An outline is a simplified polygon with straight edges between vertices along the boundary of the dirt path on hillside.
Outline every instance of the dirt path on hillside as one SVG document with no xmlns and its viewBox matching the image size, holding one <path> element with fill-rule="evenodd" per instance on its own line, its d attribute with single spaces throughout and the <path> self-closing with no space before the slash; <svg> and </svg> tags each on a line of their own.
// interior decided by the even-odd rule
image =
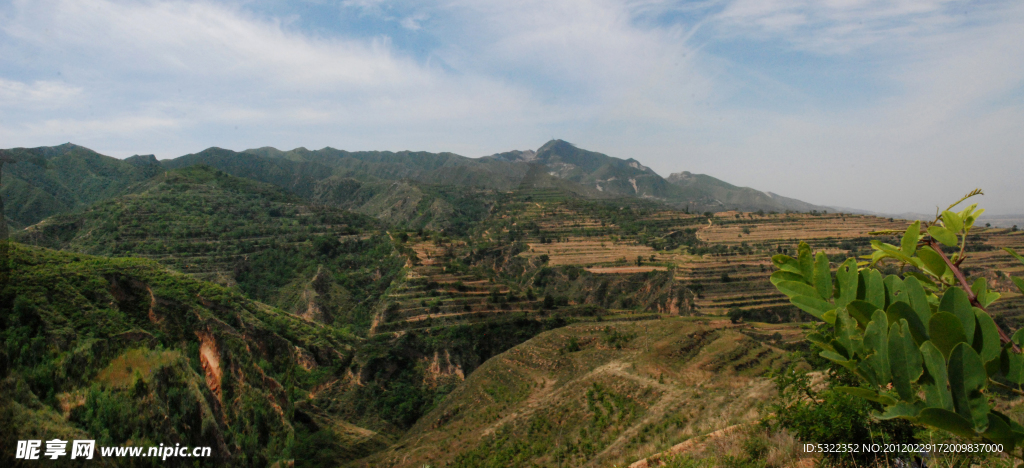
<svg viewBox="0 0 1024 468">
<path fill-rule="evenodd" d="M 492 434 L 503 425 L 521 417 L 529 416 L 536 412 L 541 407 L 541 402 L 546 400 L 554 394 L 561 393 L 561 391 L 557 392 L 553 391 L 557 380 L 544 376 L 537 381 L 542 382 L 542 386 L 539 391 L 531 392 L 531 394 L 524 403 L 525 407 L 521 407 L 486 428 L 482 433 L 482 438 Z"/>
<path fill-rule="evenodd" d="M 592 458 L 588 466 L 599 466 L 603 458 L 610 453 L 620 450 L 634 437 L 640 432 L 645 425 L 663 419 L 668 407 L 673 403 L 684 400 L 684 393 L 680 388 L 662 383 L 652 378 L 631 373 L 626 370 L 626 363 L 619 361 L 615 361 L 599 368 L 606 373 L 619 377 L 633 380 L 649 387 L 661 390 L 664 394 L 645 413 L 644 417 L 628 428 L 620 433 L 618 437 Z"/>
</svg>

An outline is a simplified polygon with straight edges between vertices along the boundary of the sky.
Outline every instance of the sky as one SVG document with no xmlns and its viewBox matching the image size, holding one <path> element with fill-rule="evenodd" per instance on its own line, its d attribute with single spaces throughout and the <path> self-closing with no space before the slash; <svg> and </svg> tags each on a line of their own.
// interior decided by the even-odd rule
<svg viewBox="0 0 1024 468">
<path fill-rule="evenodd" d="M 214 146 L 238 150 L 258 147 L 449 151 L 473 158 L 514 149 L 535 149 L 554 137 L 616 157 L 637 159 L 663 176 L 686 170 L 813 203 L 890 213 L 931 212 L 978 186 L 987 193 L 979 202 L 993 214 L 1024 213 L 1024 2 L 928 0 L 566 0 L 423 0 L 412 2 L 373 0 L 226 1 L 0 0 L 0 147 L 37 147 L 72 142 L 118 158 L 145 153 L 168 159 Z"/>
</svg>

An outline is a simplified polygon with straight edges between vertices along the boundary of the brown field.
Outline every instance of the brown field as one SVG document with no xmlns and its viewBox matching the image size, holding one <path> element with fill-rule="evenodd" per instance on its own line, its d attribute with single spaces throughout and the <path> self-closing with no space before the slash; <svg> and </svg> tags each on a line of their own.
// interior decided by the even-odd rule
<svg viewBox="0 0 1024 468">
<path fill-rule="evenodd" d="M 589 267 L 584 270 L 597 274 L 623 274 L 642 273 L 652 271 L 667 271 L 668 267 L 662 266 L 625 266 L 621 267 Z"/>
<path fill-rule="evenodd" d="M 568 237 L 567 241 L 547 244 L 529 243 L 530 251 L 527 255 L 532 256 L 549 255 L 549 264 L 553 266 L 568 265 L 595 266 L 622 263 L 631 263 L 639 256 L 648 259 L 651 255 L 656 253 L 652 248 L 642 245 L 637 245 L 624 241 L 615 241 L 608 239 L 578 238 Z"/>
</svg>

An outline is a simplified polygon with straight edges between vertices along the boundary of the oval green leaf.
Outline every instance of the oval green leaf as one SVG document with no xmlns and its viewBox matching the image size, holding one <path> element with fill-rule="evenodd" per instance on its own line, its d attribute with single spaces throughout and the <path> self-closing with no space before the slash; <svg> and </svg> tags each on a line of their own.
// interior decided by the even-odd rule
<svg viewBox="0 0 1024 468">
<path fill-rule="evenodd" d="M 924 373 L 919 381 L 925 393 L 925 400 L 928 406 L 950 410 L 954 409 L 951 395 L 948 386 L 948 374 L 944 356 L 932 342 L 928 341 L 921 345 L 920 349 L 925 369 Z"/>
<path fill-rule="evenodd" d="M 924 408 L 919 414 L 917 418 L 918 423 L 937 428 L 965 438 L 973 439 L 978 436 L 971 421 L 954 412 L 938 408 Z"/>
<path fill-rule="evenodd" d="M 943 295 L 940 301 L 938 311 L 953 313 L 961 322 L 965 336 L 973 341 L 976 322 L 976 318 L 969 298 L 966 292 L 957 287 L 950 287 Z"/>
<path fill-rule="evenodd" d="M 955 346 L 951 352 L 948 361 L 948 368 L 950 388 L 956 413 L 973 422 L 976 429 L 982 432 L 987 426 L 988 422 L 987 415 L 990 409 L 987 398 L 983 393 L 987 385 L 987 374 L 980 356 L 966 343 L 960 343 Z"/>
<path fill-rule="evenodd" d="M 960 321 L 955 315 L 947 312 L 938 312 L 931 317 L 928 326 L 928 331 L 930 340 L 947 360 L 954 346 L 960 343 L 965 343 L 967 339 Z"/>
<path fill-rule="evenodd" d="M 951 247 L 956 247 L 958 244 L 956 233 L 944 227 L 938 226 L 930 226 L 928 229 L 928 233 L 935 239 L 944 245 Z"/>
<path fill-rule="evenodd" d="M 912 386 L 921 376 L 923 372 L 923 358 L 912 337 L 906 320 L 899 320 L 901 322 L 892 324 L 889 330 L 888 341 L 888 351 L 892 382 L 901 399 L 906 402 L 913 402 L 915 398 L 915 393 Z"/>
</svg>

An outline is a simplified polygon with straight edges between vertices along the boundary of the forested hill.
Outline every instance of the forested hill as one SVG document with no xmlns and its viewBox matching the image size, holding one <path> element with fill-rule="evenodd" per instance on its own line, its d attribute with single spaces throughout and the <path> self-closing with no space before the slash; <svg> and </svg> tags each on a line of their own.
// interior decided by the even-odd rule
<svg viewBox="0 0 1024 468">
<path fill-rule="evenodd" d="M 369 309 L 405 261 L 396 257 L 382 222 L 344 209 L 310 205 L 301 198 L 269 184 L 235 177 L 203 164 L 166 172 L 126 189 L 127 193 L 96 204 L 80 212 L 52 217 L 15 234 L 16 241 L 96 255 L 151 258 L 184 273 L 239 289 L 249 296 L 324 323 L 337 321 L 356 328 L 369 326 Z"/>
<path fill-rule="evenodd" d="M 135 259 L 110 259 L 15 245 L 11 251 L 12 281 L 0 291 L 0 337 L 5 346 L 0 352 L 0 422 L 0 444 L 13 448 L 18 440 L 42 436 L 65 439 L 95 439 L 99 446 L 176 444 L 211 447 L 218 464 L 232 463 L 241 466 L 263 466 L 282 458 L 316 456 L 307 446 L 308 435 L 320 426 L 332 428 L 329 446 L 354 458 L 384 447 L 387 440 L 376 432 L 352 426 L 336 413 L 308 401 L 298 405 L 296 395 L 307 394 L 352 360 L 354 338 L 336 329 L 319 327 L 297 317 L 251 301 L 224 288 L 169 271 L 150 261 Z M 11 461 L 7 449 L 0 460 Z"/>
<path fill-rule="evenodd" d="M 5 213 L 15 226 L 27 226 L 38 222 L 51 215 L 83 209 L 96 202 L 119 195 L 130 185 L 147 179 L 163 171 L 153 156 L 136 156 L 123 160 L 99 154 L 87 148 L 68 143 L 58 146 L 27 149 L 17 148 L 4 151 L 5 155 L 18 162 L 4 165 L 0 196 L 4 198 Z"/>
</svg>

